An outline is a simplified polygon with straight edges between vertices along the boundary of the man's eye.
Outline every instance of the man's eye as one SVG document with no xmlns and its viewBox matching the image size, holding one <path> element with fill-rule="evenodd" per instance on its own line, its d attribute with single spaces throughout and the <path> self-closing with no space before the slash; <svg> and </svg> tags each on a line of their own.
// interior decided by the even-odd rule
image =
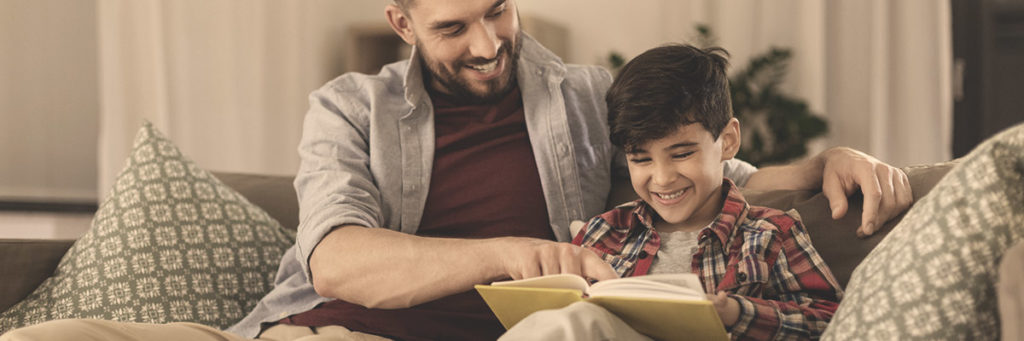
<svg viewBox="0 0 1024 341">
<path fill-rule="evenodd" d="M 491 13 L 486 16 L 490 18 L 495 18 L 501 16 L 506 10 L 504 6 L 502 6 L 502 7 Z"/>
<path fill-rule="evenodd" d="M 464 27 L 460 25 L 456 26 L 454 26 L 443 28 L 441 31 L 442 35 L 449 37 L 457 36 L 463 32 Z"/>
</svg>

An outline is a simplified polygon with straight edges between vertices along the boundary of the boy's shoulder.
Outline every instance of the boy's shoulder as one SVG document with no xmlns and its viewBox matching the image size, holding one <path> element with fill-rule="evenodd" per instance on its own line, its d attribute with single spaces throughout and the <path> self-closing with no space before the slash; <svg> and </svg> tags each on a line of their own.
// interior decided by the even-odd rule
<svg viewBox="0 0 1024 341">
<path fill-rule="evenodd" d="M 593 219 L 597 219 L 599 218 L 615 225 L 623 225 L 629 223 L 637 211 L 644 209 L 645 204 L 641 199 L 637 199 L 620 204 L 609 210 L 594 217 Z"/>
<path fill-rule="evenodd" d="M 638 199 L 621 204 L 613 208 L 590 219 L 583 228 L 576 232 L 573 243 L 579 245 L 584 242 L 584 238 L 595 239 L 599 239 L 604 237 L 609 234 L 616 236 L 622 236 L 628 234 L 633 227 L 643 224 L 639 220 L 637 211 L 644 209 L 644 202 Z"/>
<path fill-rule="evenodd" d="M 746 215 L 746 219 L 743 225 L 747 228 L 769 231 L 777 231 L 783 234 L 789 234 L 793 228 L 803 229 L 802 225 L 802 221 L 798 212 L 793 209 L 786 211 L 768 207 L 750 205 Z"/>
</svg>

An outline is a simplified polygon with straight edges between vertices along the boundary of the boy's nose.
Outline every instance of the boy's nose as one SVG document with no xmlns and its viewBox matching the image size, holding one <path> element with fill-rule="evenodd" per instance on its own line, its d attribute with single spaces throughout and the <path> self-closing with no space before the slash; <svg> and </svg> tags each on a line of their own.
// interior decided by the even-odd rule
<svg viewBox="0 0 1024 341">
<path fill-rule="evenodd" d="M 655 185 L 663 186 L 668 185 L 672 183 L 678 178 L 678 174 L 674 168 L 665 166 L 656 166 L 653 172 L 652 178 Z"/>
</svg>

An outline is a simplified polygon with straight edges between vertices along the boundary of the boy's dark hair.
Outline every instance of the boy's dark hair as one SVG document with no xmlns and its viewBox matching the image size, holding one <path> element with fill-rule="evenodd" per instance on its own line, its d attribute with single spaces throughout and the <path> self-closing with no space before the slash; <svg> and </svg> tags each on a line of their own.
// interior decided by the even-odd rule
<svg viewBox="0 0 1024 341">
<path fill-rule="evenodd" d="M 650 141 L 666 137 L 683 125 L 700 123 L 716 140 L 733 115 L 726 69 L 728 65 L 728 51 L 715 47 L 703 49 L 688 45 L 675 44 L 658 47 L 647 51 L 636 57 L 624 66 L 606 94 L 611 143 L 630 152 Z"/>
</svg>

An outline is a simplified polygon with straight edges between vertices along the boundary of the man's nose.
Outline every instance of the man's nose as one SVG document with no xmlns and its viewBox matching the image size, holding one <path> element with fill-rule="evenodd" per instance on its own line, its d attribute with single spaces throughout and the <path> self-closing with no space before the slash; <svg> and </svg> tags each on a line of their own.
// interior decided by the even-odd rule
<svg viewBox="0 0 1024 341">
<path fill-rule="evenodd" d="M 493 25 L 488 23 L 482 23 L 475 25 L 476 29 L 471 31 L 470 40 L 470 53 L 472 57 L 477 58 L 492 59 L 496 57 L 501 45 L 501 41 L 496 34 Z"/>
</svg>

